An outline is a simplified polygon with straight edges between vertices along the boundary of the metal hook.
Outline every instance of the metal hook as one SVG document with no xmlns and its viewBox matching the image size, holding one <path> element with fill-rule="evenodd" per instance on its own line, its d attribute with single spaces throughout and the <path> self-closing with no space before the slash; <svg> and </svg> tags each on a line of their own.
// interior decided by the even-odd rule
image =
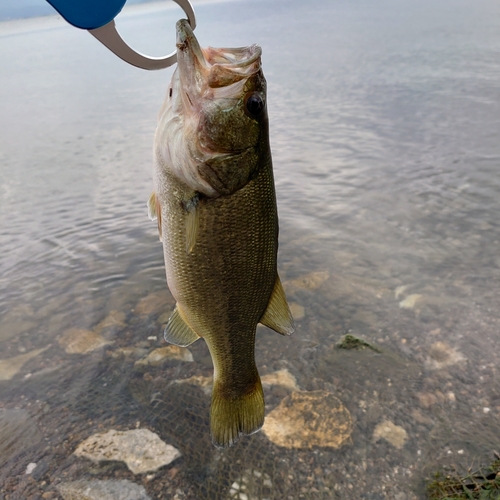
<svg viewBox="0 0 500 500">
<path fill-rule="evenodd" d="M 162 69 L 171 66 L 177 62 L 177 55 L 175 51 L 168 55 L 163 57 L 151 57 L 140 53 L 131 48 L 121 37 L 117 30 L 114 19 L 103 26 L 88 31 L 103 44 L 116 55 L 126 62 L 141 69 L 152 70 Z M 189 0 L 174 0 L 184 11 L 187 16 L 190 27 L 194 30 L 196 26 L 196 22 L 194 10 Z"/>
</svg>

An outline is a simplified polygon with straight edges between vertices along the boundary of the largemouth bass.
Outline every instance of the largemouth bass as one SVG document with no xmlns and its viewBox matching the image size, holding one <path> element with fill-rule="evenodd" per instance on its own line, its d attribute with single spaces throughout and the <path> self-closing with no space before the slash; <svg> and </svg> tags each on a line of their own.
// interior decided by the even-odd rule
<svg viewBox="0 0 500 500">
<path fill-rule="evenodd" d="M 214 364 L 214 381 L 211 406 L 210 425 L 213 444 L 220 447 L 230 446 L 242 435 L 248 435 L 260 430 L 264 421 L 264 396 L 254 357 L 255 333 L 259 322 L 286 336 L 294 332 L 293 321 L 277 271 L 278 221 L 269 139 L 266 100 L 266 83 L 261 67 L 261 49 L 257 45 L 233 49 L 201 48 L 187 21 L 177 22 L 177 51 L 178 63 L 159 117 L 154 146 L 154 190 L 148 203 L 150 218 L 157 219 L 160 238 L 163 242 L 167 281 L 177 305 L 165 328 L 165 340 L 180 346 L 188 346 L 200 337 L 206 341 Z"/>
</svg>

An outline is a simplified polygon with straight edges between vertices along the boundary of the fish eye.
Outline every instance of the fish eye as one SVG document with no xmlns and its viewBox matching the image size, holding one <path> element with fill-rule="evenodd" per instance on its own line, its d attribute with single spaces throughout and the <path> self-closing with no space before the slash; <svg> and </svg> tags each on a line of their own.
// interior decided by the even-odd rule
<svg viewBox="0 0 500 500">
<path fill-rule="evenodd" d="M 245 113 L 252 118 L 258 118 L 265 106 L 264 102 L 259 92 L 250 92 L 245 98 L 244 107 L 245 105 Z"/>
</svg>

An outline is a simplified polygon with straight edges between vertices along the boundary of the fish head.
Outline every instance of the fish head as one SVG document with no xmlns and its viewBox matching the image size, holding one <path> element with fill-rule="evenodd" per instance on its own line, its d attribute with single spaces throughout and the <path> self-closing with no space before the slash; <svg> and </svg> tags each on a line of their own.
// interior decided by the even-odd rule
<svg viewBox="0 0 500 500">
<path fill-rule="evenodd" d="M 180 20 L 177 24 L 177 55 L 178 65 L 173 75 L 165 103 L 161 111 L 156 138 L 157 148 L 167 167 L 191 188 L 210 197 L 229 195 L 246 185 L 257 173 L 264 156 L 269 154 L 268 124 L 266 100 L 266 83 L 261 66 L 261 48 L 257 45 L 239 48 L 201 48 L 187 20 Z"/>
</svg>

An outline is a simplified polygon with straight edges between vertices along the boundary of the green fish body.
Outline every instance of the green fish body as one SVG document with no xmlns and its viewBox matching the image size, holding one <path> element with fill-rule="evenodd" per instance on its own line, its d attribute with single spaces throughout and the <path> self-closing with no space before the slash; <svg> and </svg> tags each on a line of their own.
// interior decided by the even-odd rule
<svg viewBox="0 0 500 500">
<path fill-rule="evenodd" d="M 255 333 L 259 322 L 287 336 L 293 332 L 293 322 L 277 272 L 278 222 L 268 129 L 265 80 L 261 68 L 259 46 L 236 49 L 201 49 L 186 20 L 177 23 L 178 65 L 161 112 L 155 138 L 154 191 L 149 201 L 150 217 L 158 220 L 160 238 L 163 242 L 167 282 L 178 304 L 165 329 L 165 340 L 177 345 L 188 346 L 200 337 L 206 341 L 214 364 L 214 380 L 210 420 L 212 439 L 216 446 L 229 446 L 241 436 L 254 433 L 262 427 L 264 420 L 264 396 L 254 357 Z"/>
</svg>

